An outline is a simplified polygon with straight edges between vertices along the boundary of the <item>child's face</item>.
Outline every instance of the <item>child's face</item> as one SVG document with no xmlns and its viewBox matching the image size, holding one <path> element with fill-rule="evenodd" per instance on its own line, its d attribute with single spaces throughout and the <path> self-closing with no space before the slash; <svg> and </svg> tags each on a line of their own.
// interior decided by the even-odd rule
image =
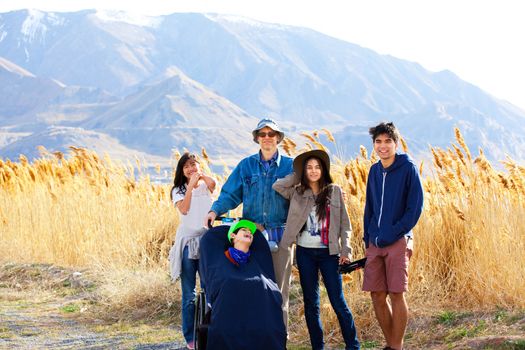
<svg viewBox="0 0 525 350">
<path fill-rule="evenodd" d="M 233 243 L 240 242 L 245 242 L 251 244 L 253 240 L 253 236 L 250 230 L 246 228 L 240 228 L 236 233 L 232 233 L 231 235 Z"/>
<path fill-rule="evenodd" d="M 183 173 L 185 177 L 189 180 L 193 174 L 200 171 L 200 168 L 199 163 L 192 159 L 188 159 L 184 165 L 183 168 Z"/>
</svg>

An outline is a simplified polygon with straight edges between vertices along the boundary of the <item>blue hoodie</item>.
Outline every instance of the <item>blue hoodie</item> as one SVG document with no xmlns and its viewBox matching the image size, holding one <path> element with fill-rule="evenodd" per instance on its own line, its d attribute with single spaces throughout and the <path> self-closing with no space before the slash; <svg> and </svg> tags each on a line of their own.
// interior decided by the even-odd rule
<svg viewBox="0 0 525 350">
<path fill-rule="evenodd" d="M 373 164 L 368 175 L 365 210 L 364 215 L 364 239 L 366 247 L 371 243 L 378 247 L 385 247 L 394 243 L 404 236 L 412 237 L 412 229 L 416 224 L 421 214 L 423 207 L 423 190 L 417 168 L 407 154 L 396 154 L 394 162 L 387 168 L 383 167 L 381 161 Z"/>
</svg>

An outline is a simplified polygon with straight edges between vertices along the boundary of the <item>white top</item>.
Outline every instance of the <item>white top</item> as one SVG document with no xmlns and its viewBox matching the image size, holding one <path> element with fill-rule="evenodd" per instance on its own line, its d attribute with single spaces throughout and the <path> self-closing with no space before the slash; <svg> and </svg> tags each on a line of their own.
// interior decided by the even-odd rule
<svg viewBox="0 0 525 350">
<path fill-rule="evenodd" d="M 186 215 L 180 215 L 180 223 L 177 231 L 177 235 L 183 234 L 188 231 L 193 232 L 202 228 L 204 224 L 205 218 L 211 207 L 212 203 L 212 198 L 205 182 L 200 180 L 197 187 L 193 189 L 190 207 Z M 184 199 L 185 194 L 180 193 L 178 188 L 174 188 L 172 192 L 173 203 L 176 207 L 176 203 Z"/>
<path fill-rule="evenodd" d="M 188 259 L 199 259 L 200 238 L 206 231 L 204 224 L 205 218 L 211 207 L 212 203 L 212 198 L 205 182 L 201 180 L 197 187 L 193 189 L 190 207 L 186 215 L 180 215 L 180 220 L 175 239 L 175 242 L 171 249 L 168 257 L 170 264 L 170 273 L 173 280 L 176 280 L 180 275 L 183 249 L 188 245 Z M 172 193 L 173 203 L 176 207 L 176 203 L 184 199 L 185 195 L 179 192 L 179 189 L 173 189 Z"/>
<path fill-rule="evenodd" d="M 307 219 L 304 230 L 300 234 L 297 241 L 297 245 L 307 248 L 325 248 L 328 247 L 321 242 L 321 224 L 317 218 L 316 211 L 317 206 L 314 205 Z"/>
</svg>

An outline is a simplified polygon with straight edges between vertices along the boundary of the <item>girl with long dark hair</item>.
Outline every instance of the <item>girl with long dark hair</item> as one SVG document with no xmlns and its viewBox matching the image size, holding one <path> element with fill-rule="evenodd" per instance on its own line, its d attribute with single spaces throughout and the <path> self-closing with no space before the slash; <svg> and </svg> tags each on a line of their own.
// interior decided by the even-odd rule
<svg viewBox="0 0 525 350">
<path fill-rule="evenodd" d="M 360 345 L 357 336 L 352 314 L 346 303 L 343 292 L 341 275 L 337 271 L 338 265 L 350 261 L 351 251 L 349 244 L 351 233 L 350 221 L 346 210 L 341 188 L 333 182 L 329 172 L 330 168 L 330 158 L 324 150 L 312 150 L 299 155 L 293 161 L 294 173 L 276 182 L 272 187 L 284 197 L 291 201 L 285 231 L 278 249 L 290 249 L 296 243 L 296 258 L 304 302 L 305 319 L 309 332 L 312 349 L 324 349 L 323 331 L 320 316 L 319 272 L 322 276 L 330 302 L 337 316 L 347 349 L 359 349 Z"/>
<path fill-rule="evenodd" d="M 204 219 L 211 207 L 212 201 L 211 194 L 214 190 L 216 183 L 212 178 L 202 173 L 199 162 L 195 154 L 186 152 L 182 155 L 177 164 L 173 186 L 170 193 L 171 199 L 181 215 L 174 243 L 169 255 L 171 277 L 175 282 L 180 276 L 182 293 L 182 330 L 189 350 L 194 348 L 194 313 L 195 307 L 194 303 L 195 295 L 196 277 L 199 267 L 199 247 L 200 239 L 205 231 L 202 224 Z M 201 287 L 205 286 L 202 277 L 199 273 Z"/>
</svg>

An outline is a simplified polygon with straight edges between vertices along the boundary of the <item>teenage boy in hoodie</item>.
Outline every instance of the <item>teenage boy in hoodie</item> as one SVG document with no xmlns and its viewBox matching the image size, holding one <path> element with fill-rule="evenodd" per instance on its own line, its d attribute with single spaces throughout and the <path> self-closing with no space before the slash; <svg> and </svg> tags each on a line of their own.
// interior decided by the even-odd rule
<svg viewBox="0 0 525 350">
<path fill-rule="evenodd" d="M 371 167 L 368 177 L 364 218 L 364 240 L 367 260 L 364 273 L 363 290 L 370 292 L 376 316 L 387 343 L 385 350 L 401 350 L 408 319 L 408 308 L 404 294 L 408 289 L 408 264 L 412 253 L 413 241 L 412 229 L 416 224 L 421 214 L 423 206 L 423 191 L 417 168 L 408 155 L 396 153 L 400 134 L 392 122 L 377 125 L 369 130 L 373 140 L 374 149 L 380 160 Z"/>
</svg>

